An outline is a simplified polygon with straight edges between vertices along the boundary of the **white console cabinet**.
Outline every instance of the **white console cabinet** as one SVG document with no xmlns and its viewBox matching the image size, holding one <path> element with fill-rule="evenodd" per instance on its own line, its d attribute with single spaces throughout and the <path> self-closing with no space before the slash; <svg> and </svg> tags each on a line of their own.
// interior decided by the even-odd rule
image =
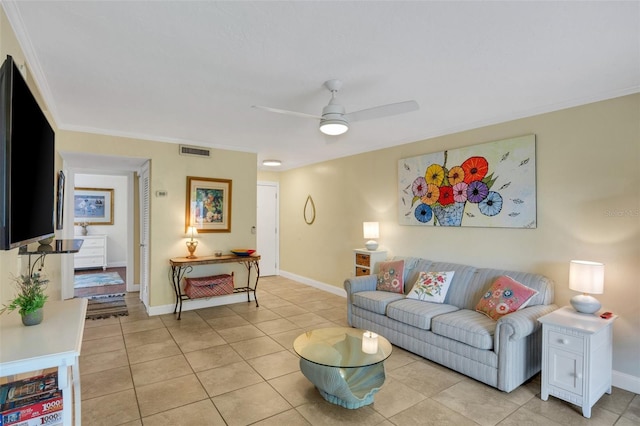
<svg viewBox="0 0 640 426">
<path fill-rule="evenodd" d="M 74 254 L 74 268 L 78 269 L 97 268 L 101 267 L 105 271 L 107 267 L 107 235 L 87 235 L 83 236 L 77 236 L 73 238 L 84 240 L 81 248 L 78 252 Z"/>
<path fill-rule="evenodd" d="M 546 401 L 550 395 L 582 407 L 583 416 L 590 419 L 592 407 L 604 393 L 611 394 L 612 368 L 612 341 L 613 323 L 617 316 L 613 316 L 609 319 L 603 319 L 596 315 L 577 313 L 572 307 L 563 307 L 538 319 L 542 324 L 543 329 L 542 378 L 541 399 Z"/>
</svg>

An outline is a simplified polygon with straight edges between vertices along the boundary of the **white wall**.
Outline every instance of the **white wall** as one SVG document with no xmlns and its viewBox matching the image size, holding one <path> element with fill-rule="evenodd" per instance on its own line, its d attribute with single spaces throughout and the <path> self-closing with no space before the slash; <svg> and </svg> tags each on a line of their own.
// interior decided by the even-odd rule
<svg viewBox="0 0 640 426">
<path fill-rule="evenodd" d="M 114 189 L 113 209 L 114 207 L 113 220 L 113 225 L 89 225 L 87 228 L 89 235 L 107 235 L 107 263 L 109 267 L 121 267 L 127 265 L 128 217 L 128 209 L 133 207 L 129 205 L 128 186 L 128 176 L 88 174 L 75 173 L 75 186 L 81 188 L 89 188 Z M 75 235 L 81 235 L 81 226 L 75 226 L 74 231 Z"/>
</svg>

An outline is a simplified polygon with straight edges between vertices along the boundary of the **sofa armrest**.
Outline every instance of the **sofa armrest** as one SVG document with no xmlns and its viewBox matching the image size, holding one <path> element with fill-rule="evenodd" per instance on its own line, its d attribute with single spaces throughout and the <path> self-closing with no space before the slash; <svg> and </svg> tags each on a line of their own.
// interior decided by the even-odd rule
<svg viewBox="0 0 640 426">
<path fill-rule="evenodd" d="M 345 280 L 344 283 L 344 289 L 346 290 L 348 298 L 352 294 L 359 292 L 366 291 L 375 291 L 377 283 L 377 275 L 364 275 L 362 276 L 352 277 Z"/>
<path fill-rule="evenodd" d="M 496 338 L 502 337 L 506 337 L 511 340 L 517 340 L 527 336 L 533 333 L 541 327 L 541 324 L 536 320 L 540 317 L 557 309 L 557 305 L 551 304 L 549 305 L 538 305 L 525 308 L 501 317 L 498 321 L 495 333 Z"/>
</svg>

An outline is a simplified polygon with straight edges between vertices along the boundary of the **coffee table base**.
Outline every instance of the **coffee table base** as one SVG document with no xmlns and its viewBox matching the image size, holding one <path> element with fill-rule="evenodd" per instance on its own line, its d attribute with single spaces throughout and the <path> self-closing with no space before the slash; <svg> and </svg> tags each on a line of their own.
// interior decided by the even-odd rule
<svg viewBox="0 0 640 426">
<path fill-rule="evenodd" d="M 301 357 L 300 362 L 300 369 L 304 376 L 315 385 L 324 399 L 331 403 L 350 409 L 355 409 L 373 403 L 373 398 L 385 381 L 384 367 L 382 362 L 369 366 L 353 368 L 342 368 L 325 366 L 310 362 Z"/>
</svg>

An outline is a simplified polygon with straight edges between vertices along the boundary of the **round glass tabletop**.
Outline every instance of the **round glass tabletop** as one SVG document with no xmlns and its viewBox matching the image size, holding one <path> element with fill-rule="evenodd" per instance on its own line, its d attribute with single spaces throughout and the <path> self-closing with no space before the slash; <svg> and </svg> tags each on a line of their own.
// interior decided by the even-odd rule
<svg viewBox="0 0 640 426">
<path fill-rule="evenodd" d="M 386 338 L 374 334 L 370 336 L 366 330 L 344 327 L 311 330 L 298 336 L 293 343 L 294 349 L 299 356 L 306 360 L 314 363 L 331 367 L 347 368 L 362 367 L 379 363 L 390 357 L 392 350 L 392 346 Z"/>
</svg>

